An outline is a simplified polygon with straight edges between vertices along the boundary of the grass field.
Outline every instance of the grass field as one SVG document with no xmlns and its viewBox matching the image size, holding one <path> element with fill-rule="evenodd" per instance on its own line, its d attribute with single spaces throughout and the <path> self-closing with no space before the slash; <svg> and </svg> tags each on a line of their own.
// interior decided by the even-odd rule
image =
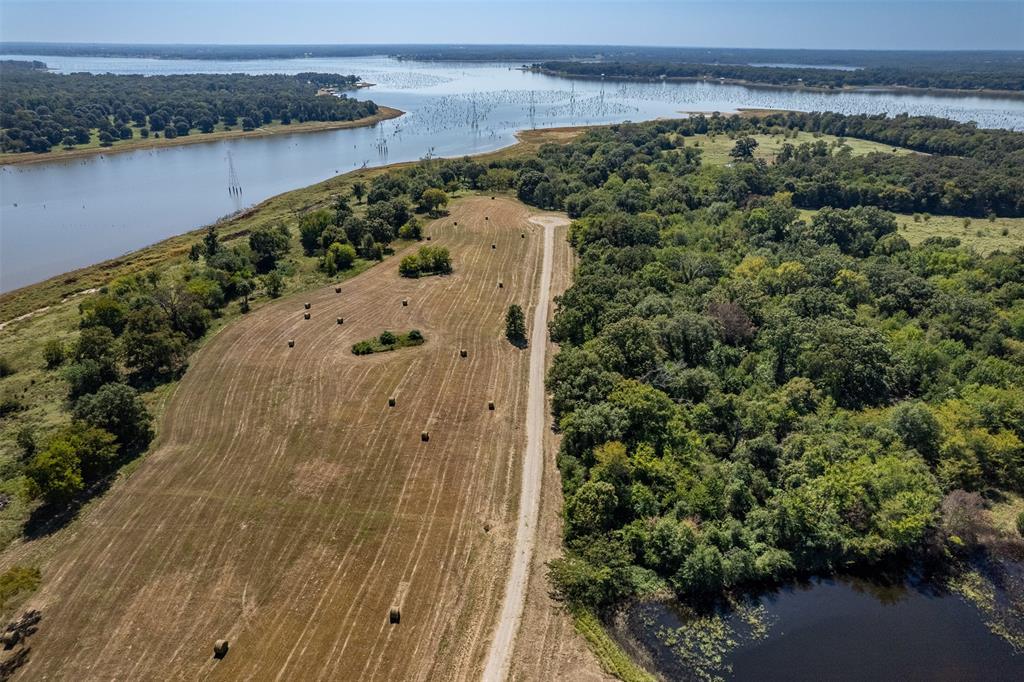
<svg viewBox="0 0 1024 682">
<path fill-rule="evenodd" d="M 532 211 L 510 199 L 467 198 L 453 205 L 451 215 L 427 226 L 434 243 L 451 249 L 455 274 L 419 280 L 399 278 L 394 258 L 343 284 L 340 295 L 329 287 L 270 303 L 219 331 L 196 355 L 169 402 L 152 453 L 55 543 L 56 550 L 41 559 L 44 586 L 25 606 L 43 609 L 45 626 L 33 637 L 31 659 L 21 673 L 28 679 L 232 679 L 254 677 L 290 679 L 476 679 L 489 639 L 489 627 L 498 607 L 514 531 L 528 356 L 503 340 L 503 311 L 514 301 L 530 311 L 537 293 L 542 229 L 528 221 Z M 350 344 L 386 329 L 421 329 L 431 343 L 404 351 L 356 358 Z M 33 558 L 33 542 L 9 548 L 4 565 Z M 230 638 L 231 651 L 221 662 L 211 659 L 213 640 Z M 555 266 L 570 262 L 566 240 L 555 239 Z M 388 625 L 388 607 L 402 605 L 401 625 Z M 303 301 L 311 302 L 311 320 L 303 320 Z"/>
<path fill-rule="evenodd" d="M 400 116 L 405 112 L 381 105 L 376 115 L 349 121 L 313 121 L 283 125 L 277 120 L 250 131 L 242 130 L 240 125 L 227 130 L 223 123 L 218 123 L 212 132 L 205 134 L 193 128 L 189 135 L 172 138 L 150 136 L 143 139 L 136 128 L 131 140 L 117 140 L 108 148 L 100 145 L 98 128 L 91 130 L 91 142 L 66 149 L 60 145 L 54 145 L 49 152 L 41 154 L 30 152 L 13 153 L 9 152 L 0 153 L 0 163 L 13 165 L 62 160 L 98 154 L 106 154 L 210 142 L 243 137 L 257 137 L 276 134 L 289 134 L 369 126 L 381 121 Z"/>
<path fill-rule="evenodd" d="M 936 215 L 929 216 L 927 220 L 921 215 L 916 221 L 913 215 L 901 214 L 893 214 L 897 221 L 899 233 L 913 245 L 919 244 L 929 237 L 954 237 L 960 239 L 962 244 L 973 248 L 983 255 L 999 249 L 1007 251 L 1024 246 L 1024 218 L 996 218 L 992 220 L 980 218 L 968 219 L 966 226 L 964 217 Z M 816 211 L 804 209 L 800 211 L 802 217 L 809 221 Z"/>
<path fill-rule="evenodd" d="M 832 145 L 840 139 L 834 136 L 797 131 L 796 137 L 785 137 L 781 135 L 756 134 L 751 136 L 759 143 L 755 153 L 756 158 L 772 161 L 784 144 L 789 143 L 795 146 L 820 140 Z M 729 154 L 735 144 L 735 140 L 726 135 L 709 135 L 705 134 L 684 138 L 686 146 L 698 145 L 703 151 L 702 158 L 703 164 L 722 165 L 733 161 Z M 870 141 L 853 138 L 844 138 L 844 144 L 849 147 L 854 155 L 862 155 L 874 152 L 880 152 L 902 154 L 910 154 L 915 152 Z"/>
</svg>

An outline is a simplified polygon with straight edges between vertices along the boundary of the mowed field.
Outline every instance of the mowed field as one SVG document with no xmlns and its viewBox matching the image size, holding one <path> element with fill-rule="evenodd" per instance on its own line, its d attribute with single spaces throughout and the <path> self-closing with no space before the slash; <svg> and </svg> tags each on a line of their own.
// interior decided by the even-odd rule
<svg viewBox="0 0 1024 682">
<path fill-rule="evenodd" d="M 475 679 L 480 675 L 501 602 L 515 534 L 525 423 L 529 354 L 503 339 L 506 306 L 519 302 L 531 322 L 540 287 L 545 228 L 529 220 L 538 213 L 511 199 L 474 197 L 455 202 L 450 215 L 427 226 L 432 243 L 450 248 L 455 271 L 452 276 L 402 280 L 396 256 L 344 284 L 272 303 L 225 328 L 197 354 L 167 409 L 154 450 L 128 479 L 120 482 L 76 526 L 71 539 L 43 564 L 44 586 L 26 607 L 41 608 L 44 617 L 20 679 Z M 428 340 L 423 346 L 358 358 L 350 345 L 388 330 L 401 332 L 419 328 Z M 554 227 L 552 297 L 567 285 L 570 258 L 563 227 Z M 212 659 L 212 644 L 218 638 L 230 639 L 230 651 L 223 660 Z M 401 605 L 401 624 L 388 624 L 390 606 Z M 311 302 L 311 320 L 303 320 L 305 301 Z"/>
</svg>

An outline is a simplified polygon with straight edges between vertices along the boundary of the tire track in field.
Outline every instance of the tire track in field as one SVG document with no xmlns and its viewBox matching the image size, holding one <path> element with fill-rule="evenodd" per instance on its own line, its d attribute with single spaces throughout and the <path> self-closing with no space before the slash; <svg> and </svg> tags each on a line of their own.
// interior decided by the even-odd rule
<svg viewBox="0 0 1024 682">
<path fill-rule="evenodd" d="M 154 451 L 86 515 L 43 569 L 47 579 L 35 600 L 44 607 L 47 625 L 34 636 L 32 658 L 22 672 L 24 679 L 268 679 L 280 672 L 287 679 L 344 678 L 363 672 L 366 679 L 470 679 L 478 677 L 492 623 L 501 602 L 501 583 L 509 554 L 523 436 L 525 356 L 502 341 L 503 311 L 510 301 L 526 305 L 534 297 L 540 250 L 534 227 L 522 228 L 530 212 L 516 202 L 468 199 L 453 205 L 452 216 L 428 227 L 437 244 L 451 247 L 457 273 L 450 278 L 398 279 L 395 258 L 343 284 L 341 296 L 330 287 L 303 296 L 312 303 L 312 320 L 302 320 L 302 299 L 294 297 L 271 303 L 222 330 L 199 352 L 168 407 Z M 427 345 L 364 359 L 350 355 L 350 344 L 387 328 L 402 332 L 412 326 L 425 330 Z M 403 580 L 411 583 L 401 626 L 386 626 L 388 603 Z M 213 638 L 230 638 L 232 652 L 221 662 L 209 658 Z M 430 444 L 418 443 L 422 428 L 431 430 Z M 398 395 L 398 407 L 386 408 L 387 395 Z M 458 347 L 470 349 L 469 359 L 458 358 Z"/>
</svg>

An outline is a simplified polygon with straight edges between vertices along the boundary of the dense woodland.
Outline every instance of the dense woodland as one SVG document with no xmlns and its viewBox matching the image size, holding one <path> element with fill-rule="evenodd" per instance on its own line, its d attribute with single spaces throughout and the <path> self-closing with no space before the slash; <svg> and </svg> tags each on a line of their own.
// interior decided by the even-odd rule
<svg viewBox="0 0 1024 682">
<path fill-rule="evenodd" d="M 930 64 L 907 64 L 898 59 L 888 64 L 854 69 L 840 69 L 811 66 L 757 66 L 748 64 L 600 61 L 551 61 L 536 63 L 532 67 L 549 73 L 593 77 L 652 79 L 669 78 L 696 79 L 722 79 L 783 86 L 803 86 L 821 88 L 840 88 L 854 86 L 892 86 L 946 89 L 1024 91 L 1024 63 L 1008 68 L 984 63 L 967 66 L 962 64 L 934 66 Z"/>
<path fill-rule="evenodd" d="M 39 62 L 0 62 L 2 102 L 0 106 L 0 152 L 47 152 L 58 145 L 68 148 L 90 144 L 96 130 L 101 146 L 136 137 L 175 137 L 237 127 L 247 131 L 272 122 L 341 121 L 353 120 L 376 114 L 377 106 L 371 101 L 317 94 L 321 88 L 349 88 L 359 81 L 358 76 L 312 73 L 289 75 L 200 74 L 157 76 L 96 74 L 54 74 L 41 69 Z"/>
<path fill-rule="evenodd" d="M 589 131 L 567 145 L 546 145 L 536 156 L 511 156 L 485 163 L 472 159 L 430 160 L 353 184 L 329 206 L 304 210 L 287 224 L 258 227 L 240 244 L 226 246 L 212 230 L 184 264 L 117 281 L 81 305 L 81 336 L 69 347 L 54 343 L 41 350 L 45 363 L 65 378 L 70 427 L 57 433 L 23 437 L 24 469 L 36 493 L 56 509 L 71 504 L 145 443 L 151 430 L 135 394 L 180 375 L 196 342 L 231 300 L 247 311 L 251 295 L 278 296 L 288 284 L 291 234 L 329 278 L 363 259 L 380 259 L 394 238 L 420 238 L 420 213 L 436 213 L 452 191 L 513 191 L 528 204 L 571 213 L 570 240 L 579 257 L 573 285 L 559 300 L 549 334 L 562 347 L 547 378 L 561 444 L 566 526 L 566 556 L 551 564 L 558 592 L 573 604 L 602 608 L 634 595 L 667 589 L 691 598 L 800 575 L 928 554 L 945 557 L 973 546 L 979 495 L 1024 487 L 1024 250 L 981 256 L 953 239 L 930 238 L 912 247 L 900 233 L 882 191 L 828 196 L 806 188 L 878 183 L 909 191 L 914 201 L 956 212 L 984 197 L 983 210 L 1023 205 L 1010 169 L 1021 153 L 1024 135 L 925 118 L 782 114 L 759 118 L 717 117 L 621 125 Z M 852 156 L 842 147 L 820 141 L 794 146 L 770 163 L 754 159 L 752 131 L 781 134 L 796 129 L 856 135 L 930 154 Z M 734 137 L 733 162 L 726 166 L 702 164 L 698 131 Z M 1001 180 L 999 192 L 977 186 L 979 172 Z M 932 180 L 918 187 L 908 179 L 906 165 Z M 794 207 L 799 203 L 820 209 L 806 219 Z M 973 198 L 964 204 L 950 202 L 964 190 Z"/>
<path fill-rule="evenodd" d="M 809 175 L 819 156 L 799 151 L 771 166 L 751 159 L 743 136 L 738 137 L 731 168 L 701 166 L 699 148 L 685 144 L 691 121 L 618 126 L 589 132 L 567 146 L 548 146 L 516 172 L 519 197 L 541 207 L 566 207 L 576 218 L 569 235 L 580 260 L 572 287 L 559 300 L 550 336 L 562 346 L 547 380 L 562 444 L 559 459 L 565 492 L 566 556 L 552 564 L 552 575 L 561 594 L 573 603 L 601 607 L 631 595 L 667 587 L 684 596 L 701 596 L 808 572 L 836 570 L 970 544 L 970 496 L 998 489 L 1024 491 L 1024 251 L 980 256 L 952 239 L 932 238 L 913 248 L 899 233 L 892 215 L 873 205 L 823 209 L 800 220 L 787 179 Z M 937 150 L 940 139 L 968 159 L 982 159 L 987 149 L 1018 150 L 1024 135 L 986 131 L 925 119 L 807 116 L 792 119 L 814 127 L 869 131 L 866 135 Z M 864 182 L 897 174 L 909 158 L 875 154 L 864 160 Z M 968 183 L 955 169 L 922 155 L 922 168 L 940 167 L 947 183 Z M 728 119 L 708 126 L 762 127 L 765 122 Z M 850 160 L 842 151 L 828 150 L 824 155 Z"/>
</svg>

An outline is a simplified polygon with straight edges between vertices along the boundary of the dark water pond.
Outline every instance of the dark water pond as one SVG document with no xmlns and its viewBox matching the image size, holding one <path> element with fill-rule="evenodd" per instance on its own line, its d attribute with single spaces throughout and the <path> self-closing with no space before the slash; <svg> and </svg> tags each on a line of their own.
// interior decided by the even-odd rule
<svg viewBox="0 0 1024 682">
<path fill-rule="evenodd" d="M 205 224 L 274 195 L 311 184 L 357 168 L 418 159 L 428 154 L 454 156 L 492 150 L 514 143 L 516 130 L 677 117 L 682 112 L 727 112 L 742 108 L 786 109 L 851 113 L 901 113 L 936 115 L 993 127 L 1024 129 L 1024 99 L 883 92 L 822 93 L 768 88 L 751 88 L 715 83 L 634 83 L 565 79 L 522 71 L 512 64 L 397 61 L 386 57 L 229 61 L 170 60 L 23 55 L 12 58 L 44 60 L 53 70 L 148 74 L 245 72 L 250 73 L 295 73 L 313 71 L 357 74 L 376 85 L 357 94 L 409 113 L 375 127 L 302 134 L 289 134 L 99 156 L 23 166 L 0 166 L 0 293 L 73 269 L 111 258 Z M 228 193 L 229 152 L 242 187 L 242 195 Z"/>
<path fill-rule="evenodd" d="M 620 637 L 627 631 L 628 648 L 668 680 L 723 679 L 789 682 L 802 681 L 981 681 L 1024 680 L 1024 653 L 1016 652 L 1010 643 L 990 631 L 981 612 L 965 598 L 926 583 L 907 582 L 885 585 L 852 578 L 836 578 L 793 584 L 733 609 L 697 618 L 657 602 L 632 606 L 619 623 Z"/>
</svg>

